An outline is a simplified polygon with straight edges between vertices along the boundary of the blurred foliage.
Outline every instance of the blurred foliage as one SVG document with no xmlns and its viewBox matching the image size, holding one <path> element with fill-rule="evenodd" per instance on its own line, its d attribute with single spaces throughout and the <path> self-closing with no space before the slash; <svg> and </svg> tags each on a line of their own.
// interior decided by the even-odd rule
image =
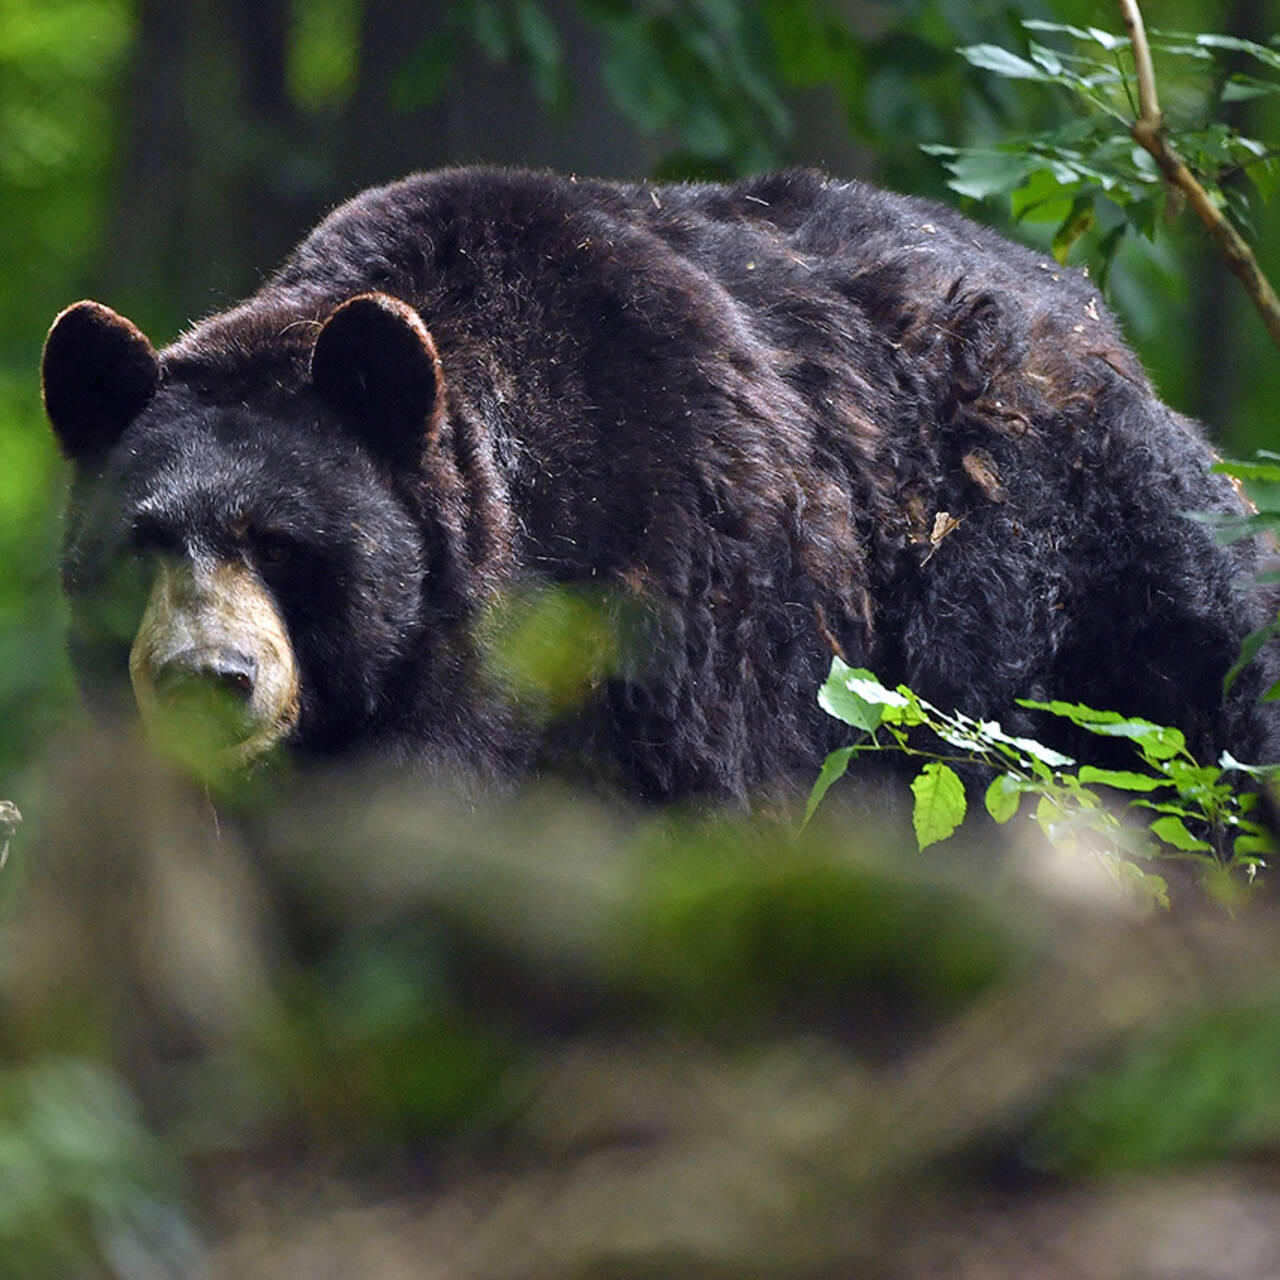
<svg viewBox="0 0 1280 1280">
<path fill-rule="evenodd" d="M 1128 230 L 1153 238 L 1173 199 L 1152 157 L 1135 143 L 1129 129 L 1138 113 L 1138 93 L 1130 40 L 1100 28 L 1027 20 L 1028 58 L 988 43 L 959 50 L 970 64 L 1009 80 L 1054 85 L 1073 95 L 1082 115 L 1055 129 L 983 149 L 930 146 L 925 151 L 947 157 L 951 189 L 975 200 L 1007 195 L 1014 218 L 1055 226 L 1050 247 L 1059 262 L 1065 263 L 1076 241 L 1097 226 L 1098 284 L 1104 289 L 1116 253 Z M 1246 181 L 1258 196 L 1268 199 L 1280 180 L 1280 167 L 1266 143 L 1242 134 L 1220 117 L 1227 104 L 1280 93 L 1280 51 L 1251 41 L 1210 33 L 1166 33 L 1152 30 L 1152 52 L 1161 59 L 1158 77 L 1168 62 L 1190 64 L 1199 81 L 1173 75 L 1173 109 L 1163 112 L 1168 142 L 1194 174 L 1212 202 L 1247 231 L 1254 234 L 1254 217 Z M 1226 55 L 1242 55 L 1272 78 L 1228 72 Z M 1070 52 L 1041 44 L 1036 35 L 1074 43 Z"/>
<path fill-rule="evenodd" d="M 17 1280 L 101 1274 L 126 1276 L 182 1274 L 196 1262 L 198 1249 L 172 1182 L 176 1163 L 147 1127 L 133 1098 L 112 1072 L 80 1060 L 50 1056 L 0 1073 L 0 1276 Z"/>
<path fill-rule="evenodd" d="M 493 604 L 480 632 L 489 676 L 523 715 L 539 723 L 578 708 L 588 693 L 606 679 L 643 664 L 647 629 L 642 608 L 618 593 L 575 586 L 563 586 L 507 593 Z"/>
<path fill-rule="evenodd" d="M 24 902 L 0 927 L 0 1276 L 317 1275 L 651 1276 L 1013 1275 L 1030 1248 L 1048 1278 L 1078 1275 L 1076 1255 L 1053 1267 L 1042 1248 L 1062 1230 L 1054 1217 L 1026 1235 L 1063 1186 L 1096 1187 L 1085 1213 L 1103 1223 L 1122 1213 L 1111 1176 L 1248 1160 L 1226 1206 L 1201 1203 L 1198 1230 L 1231 1250 L 1233 1277 L 1269 1273 L 1243 1267 L 1239 1230 L 1246 1194 L 1266 1207 L 1254 1248 L 1280 1249 L 1280 1194 L 1265 1177 L 1280 1156 L 1280 1076 L 1275 1067 L 1277 919 L 1261 901 L 1242 916 L 1137 922 L 1108 880 L 1014 842 L 912 856 L 910 826 L 833 808 L 799 834 L 793 822 L 632 813 L 542 787 L 472 807 L 443 787 L 338 773 L 302 778 L 233 816 L 111 737 L 72 741 L 42 762 L 42 773 L 79 782 L 17 848 Z M 956 1270 L 944 1223 L 955 1212 L 977 1233 L 998 1207 L 1013 1220 L 992 1226 L 981 1272 Z M 1148 1215 L 1125 1219 L 1137 1240 L 1158 1241 Z"/>
<path fill-rule="evenodd" d="M 998 920 L 956 891 L 891 867 L 833 860 L 822 842 L 804 842 L 787 823 L 676 820 L 642 845 L 652 859 L 628 906 L 627 943 L 616 950 L 614 963 L 630 982 L 637 981 L 642 1002 L 703 1032 L 750 1035 L 761 1026 L 798 1035 L 821 1026 L 861 1038 L 889 1026 L 900 1036 L 944 1018 L 999 981 L 1019 952 Z"/>
<path fill-rule="evenodd" d="M 359 31 L 361 12 L 360 0 L 311 0 L 293 7 L 291 37 L 288 47 L 286 75 L 289 95 L 303 110 L 319 113 L 345 103 L 353 92 L 359 69 Z"/>
<path fill-rule="evenodd" d="M 1116 1054 L 1116 1061 L 1067 1088 L 1049 1107 L 1027 1142 L 1027 1156 L 1049 1171 L 1094 1175 L 1209 1161 L 1280 1150 L 1280 1093 L 1274 1081 L 1280 1032 L 1280 1003 L 1273 1000 L 1205 1011 Z"/>
<path fill-rule="evenodd" d="M 134 23 L 128 0 L 52 0 L 49 4 L 10 0 L 0 8 L 0 240 L 6 248 L 0 274 L 0 724 L 0 778 L 11 774 L 69 706 L 70 684 L 62 654 L 65 619 L 57 587 L 57 524 L 63 477 L 54 457 L 40 405 L 36 370 L 41 339 L 55 311 L 75 297 L 95 256 L 104 252 L 108 175 L 119 128 L 111 109 Z"/>
<path fill-rule="evenodd" d="M 541 104 L 554 110 L 564 107 L 569 93 L 559 35 L 544 6 L 533 0 L 465 0 L 448 6 L 443 18 L 402 65 L 392 88 L 391 103 L 403 111 L 435 104 L 455 86 L 459 51 L 471 42 L 479 49 L 492 69 L 514 62 L 530 76 Z"/>
<path fill-rule="evenodd" d="M 790 121 L 777 81 L 768 29 L 756 8 L 722 0 L 697 0 L 688 6 L 634 5 L 608 0 L 584 0 L 581 6 L 608 38 L 600 75 L 629 121 L 645 132 L 674 134 L 678 149 L 661 164 L 659 176 L 673 179 L 700 173 L 727 176 L 764 169 L 776 164 Z"/>
</svg>

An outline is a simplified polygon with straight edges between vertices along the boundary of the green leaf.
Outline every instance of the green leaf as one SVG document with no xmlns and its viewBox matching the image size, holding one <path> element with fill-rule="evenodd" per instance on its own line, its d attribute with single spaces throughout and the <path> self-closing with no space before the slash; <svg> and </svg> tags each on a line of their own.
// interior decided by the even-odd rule
<svg viewBox="0 0 1280 1280">
<path fill-rule="evenodd" d="M 1280 84 L 1261 80 L 1241 74 L 1232 75 L 1222 89 L 1221 100 L 1225 102 L 1242 101 L 1272 95 L 1280 91 Z"/>
<path fill-rule="evenodd" d="M 1103 785 L 1123 790 L 1147 792 L 1170 785 L 1167 779 L 1133 772 L 1112 770 L 1086 765 L 1080 769 L 1078 776 L 1080 783 L 1088 785 Z"/>
<path fill-rule="evenodd" d="M 1177 849 L 1187 852 L 1212 852 L 1212 845 L 1193 836 L 1180 817 L 1172 816 L 1164 816 L 1151 824 L 1151 831 L 1163 841 Z"/>
<path fill-rule="evenodd" d="M 1221 782 L 1221 770 L 1215 766 L 1201 766 L 1180 760 L 1172 760 L 1165 767 L 1170 779 L 1184 798 L 1202 802 Z"/>
<path fill-rule="evenodd" d="M 832 662 L 830 674 L 818 694 L 819 705 L 832 716 L 867 732 L 873 732 L 883 723 L 893 725 L 917 725 L 926 722 L 919 700 L 908 690 L 900 691 L 888 688 L 869 670 L 849 668 L 838 656 Z"/>
<path fill-rule="evenodd" d="M 1055 232 L 1051 244 L 1051 250 L 1054 257 L 1059 263 L 1065 265 L 1071 249 L 1075 242 L 1093 227 L 1095 219 L 1092 194 L 1086 192 L 1077 196 L 1072 203 L 1070 212 Z"/>
<path fill-rule="evenodd" d="M 883 720 L 883 710 L 878 705 L 861 697 L 850 689 L 847 682 L 852 670 L 838 657 L 833 659 L 830 674 L 818 692 L 818 703 L 828 714 L 854 727 L 869 733 L 874 732 Z"/>
<path fill-rule="evenodd" d="M 1236 661 L 1223 678 L 1223 697 L 1226 698 L 1232 686 L 1244 669 L 1273 637 L 1280 633 L 1280 615 L 1248 634 L 1243 641 Z"/>
<path fill-rule="evenodd" d="M 1032 61 L 1060 84 L 1090 96 L 1092 90 L 1099 86 L 1119 83 L 1122 79 L 1122 72 L 1111 62 L 1103 62 L 1091 57 L 1061 52 L 1030 41 L 1029 50 Z"/>
<path fill-rule="evenodd" d="M 1069 217 L 1075 197 L 1079 192 L 1079 180 L 1062 183 L 1050 168 L 1040 168 L 1030 174 L 1024 183 L 1010 193 L 1011 211 L 1015 220 L 1031 222 L 1047 222 L 1060 223 Z"/>
<path fill-rule="evenodd" d="M 610 24 L 610 41 L 600 67 L 600 75 L 611 96 L 627 118 L 645 132 L 654 132 L 670 126 L 679 115 L 685 102 L 680 86 L 675 83 L 646 30 L 644 22 L 635 16 Z"/>
<path fill-rule="evenodd" d="M 1020 23 L 1024 29 L 1045 32 L 1070 35 L 1078 40 L 1087 42 L 1093 39 L 1090 31 L 1077 26 L 1038 19 L 1025 19 Z"/>
<path fill-rule="evenodd" d="M 1139 718 L 1131 718 L 1112 711 L 1100 711 L 1085 705 L 1054 700 L 1049 702 L 1019 699 L 1017 704 L 1032 709 L 1041 710 L 1066 719 L 1089 732 L 1102 736 L 1127 738 L 1133 740 L 1145 755 L 1154 760 L 1168 759 L 1185 752 L 1185 737 L 1180 730 L 1167 726 L 1161 726 Z"/>
<path fill-rule="evenodd" d="M 1158 802 L 1142 799 L 1137 799 L 1131 803 L 1136 807 L 1142 807 L 1154 812 L 1173 815 L 1183 818 L 1194 820 L 1202 818 L 1204 813 L 1197 808 L 1190 808 L 1185 805 L 1171 802 Z"/>
<path fill-rule="evenodd" d="M 951 836 L 964 820 L 967 805 L 964 787 L 956 773 L 947 765 L 935 761 L 927 764 L 911 785 L 915 801 L 913 812 L 913 825 L 920 850 Z"/>
<path fill-rule="evenodd" d="M 1264 202 L 1270 200 L 1280 186 L 1280 164 L 1275 156 L 1269 155 L 1264 158 L 1244 162 L 1243 168 L 1246 175 Z M 1280 92 L 1280 85 L 1277 85 L 1277 92 Z"/>
<path fill-rule="evenodd" d="M 1280 70 L 1280 51 L 1259 44 L 1243 38 L 1206 33 L 1199 33 L 1194 36 L 1195 43 L 1203 48 L 1247 53 L 1274 70 Z"/>
<path fill-rule="evenodd" d="M 1128 37 L 1116 35 L 1108 31 L 1096 27 L 1090 26 L 1088 30 L 1089 37 L 1107 51 L 1112 52 L 1129 47 L 1130 41 Z"/>
<path fill-rule="evenodd" d="M 1212 464 L 1211 471 L 1220 474 L 1227 474 L 1239 479 L 1273 482 L 1280 482 L 1280 463 L 1251 460 L 1222 459 Z"/>
<path fill-rule="evenodd" d="M 1073 759 L 1033 739 L 1007 734 L 996 721 L 978 721 L 974 727 L 978 735 L 995 743 L 1003 743 L 1013 746 L 1026 756 L 1039 761 L 1053 768 L 1061 768 L 1075 763 Z"/>
<path fill-rule="evenodd" d="M 1105 293 L 1116 254 L 1127 230 L 1127 223 L 1119 222 L 1098 241 L 1097 251 L 1101 259 L 1100 267 L 1097 273 L 1097 287 Z"/>
<path fill-rule="evenodd" d="M 831 786 L 846 774 L 851 759 L 858 748 L 852 746 L 838 749 L 828 755 L 807 801 L 802 827 L 808 824 L 818 806 Z"/>
<path fill-rule="evenodd" d="M 945 162 L 945 166 L 953 175 L 947 185 L 959 194 L 974 199 L 984 199 L 1010 191 L 1022 183 L 1029 168 L 1037 163 L 1035 157 L 1004 151 L 973 150 L 958 153 L 954 159 Z"/>
<path fill-rule="evenodd" d="M 531 78 L 541 101 L 554 106 L 567 101 L 568 85 L 564 70 L 563 54 L 557 29 L 541 4 L 533 0 L 518 0 L 514 15 L 516 31 L 530 67 Z"/>
<path fill-rule="evenodd" d="M 989 815 L 999 824 L 1007 823 L 1014 817 L 1020 804 L 1022 789 L 1018 778 L 1010 774 L 1001 774 L 992 780 L 985 792 L 984 803 Z"/>
<path fill-rule="evenodd" d="M 1273 855 L 1278 851 L 1274 839 L 1267 833 L 1259 834 L 1243 834 L 1237 837 L 1233 845 L 1233 852 L 1236 857 L 1249 857 Z"/>
<path fill-rule="evenodd" d="M 978 68 L 991 71 L 1011 79 L 1025 79 L 1051 83 L 1055 78 L 1033 63 L 997 45 L 984 43 L 960 48 L 956 51 L 972 65 Z"/>
<path fill-rule="evenodd" d="M 1034 820 L 1048 840 L 1054 841 L 1058 838 L 1064 821 L 1062 805 L 1054 795 L 1046 792 L 1041 794 L 1034 813 Z"/>
<path fill-rule="evenodd" d="M 1150 47 L 1154 51 L 1174 56 L 1187 57 L 1203 63 L 1212 63 L 1214 59 L 1212 52 L 1185 39 L 1178 40 L 1162 39 L 1149 40 Z"/>
<path fill-rule="evenodd" d="M 1175 727 L 1161 726 L 1138 719 L 1130 719 L 1111 724 L 1088 724 L 1081 726 L 1098 735 L 1127 738 L 1135 742 L 1145 757 L 1151 760 L 1158 761 L 1172 759 L 1186 751 L 1185 735 Z"/>
</svg>

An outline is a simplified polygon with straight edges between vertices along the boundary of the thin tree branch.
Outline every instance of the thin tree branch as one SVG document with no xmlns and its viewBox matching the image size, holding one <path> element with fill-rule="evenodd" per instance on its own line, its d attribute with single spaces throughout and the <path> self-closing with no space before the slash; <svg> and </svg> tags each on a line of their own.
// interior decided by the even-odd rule
<svg viewBox="0 0 1280 1280">
<path fill-rule="evenodd" d="M 1168 140 L 1159 107 L 1150 49 L 1137 0 L 1118 0 L 1123 20 L 1130 35 L 1139 93 L 1139 116 L 1131 126 L 1131 135 L 1153 158 L 1167 182 L 1184 195 L 1189 205 L 1205 225 L 1228 266 L 1240 280 L 1260 314 L 1275 345 L 1280 349 L 1280 299 L 1259 266 L 1251 249 L 1214 203 Z"/>
<path fill-rule="evenodd" d="M 1150 122 L 1153 127 L 1160 128 L 1162 118 L 1158 100 L 1153 64 L 1142 15 L 1136 0 L 1119 0 L 1122 18 L 1130 37 L 1139 94 L 1139 121 Z"/>
</svg>

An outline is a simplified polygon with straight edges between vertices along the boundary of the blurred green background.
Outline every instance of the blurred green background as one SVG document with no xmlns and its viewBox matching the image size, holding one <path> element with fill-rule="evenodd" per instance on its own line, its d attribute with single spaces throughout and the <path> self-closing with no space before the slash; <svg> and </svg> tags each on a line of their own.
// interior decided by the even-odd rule
<svg viewBox="0 0 1280 1280">
<path fill-rule="evenodd" d="M 949 199 L 940 163 L 919 151 L 920 143 L 976 144 L 1056 123 L 1069 106 L 1047 86 L 1014 84 L 968 66 L 953 48 L 984 41 L 1025 48 L 1018 19 L 1033 16 L 1119 29 L 1114 5 L 1100 0 L 900 0 L 681 0 L 154 0 L 2 0 L 0 17 L 0 523 L 0 789 L 52 727 L 76 712 L 61 645 L 62 620 L 55 579 L 59 512 L 65 476 L 40 415 L 37 372 L 40 343 L 54 314 L 77 297 L 93 296 L 132 316 L 159 344 L 250 290 L 321 214 L 362 187 L 423 167 L 479 161 L 624 177 L 740 174 L 786 164 L 807 164 Z M 1108 286 L 1164 396 L 1206 422 L 1229 453 L 1271 441 L 1277 355 L 1198 228 L 1183 218 L 1154 244 L 1131 247 Z M 1265 40 L 1279 24 L 1269 0 L 1160 0 L 1147 20 L 1164 28 L 1223 31 Z M 1280 136 L 1276 98 L 1232 103 L 1235 124 L 1257 137 Z M 1161 67 L 1166 110 L 1193 116 L 1200 101 L 1181 67 Z M 1280 266 L 1279 205 L 1258 210 L 1258 241 L 1266 264 Z M 999 224 L 1008 211 L 993 204 L 973 212 Z"/>
<path fill-rule="evenodd" d="M 1139 924 L 1081 869 L 976 842 L 924 860 L 833 806 L 813 828 L 637 815 L 539 791 L 465 806 L 378 779 L 310 779 L 215 819 L 207 795 L 83 724 L 64 656 L 56 558 L 66 474 L 41 416 L 37 367 L 46 326 L 67 303 L 91 295 L 130 315 L 159 343 L 249 291 L 326 209 L 365 186 L 430 166 L 481 161 L 614 176 L 723 176 L 800 163 L 954 201 L 924 143 L 980 145 L 1053 125 L 1068 107 L 1052 90 L 985 75 L 953 52 L 982 41 L 1022 50 L 1025 16 L 1119 28 L 1115 5 L 1093 0 L 761 0 L 0 0 L 0 791 L 28 813 L 0 888 L 0 1276 L 773 1277 L 1075 1275 L 1274 1277 L 1280 1270 L 1280 934 L 1265 898 L 1238 922 L 1206 903 Z M 1278 357 L 1234 281 L 1186 218 L 1126 248 L 1108 287 L 1165 398 L 1206 421 L 1227 453 L 1274 445 Z M 1280 25 L 1280 5 L 1259 0 L 1152 0 L 1152 25 L 1268 39 Z M 1280 139 L 1280 102 L 1264 97 L 1232 104 L 1235 124 L 1256 137 Z M 1187 69 L 1159 69 L 1167 110 L 1193 117 L 1203 98 Z M 1280 204 L 1256 210 L 1257 246 L 1273 277 L 1280 276 Z M 995 204 L 969 211 L 1002 226 L 1009 211 Z"/>
</svg>

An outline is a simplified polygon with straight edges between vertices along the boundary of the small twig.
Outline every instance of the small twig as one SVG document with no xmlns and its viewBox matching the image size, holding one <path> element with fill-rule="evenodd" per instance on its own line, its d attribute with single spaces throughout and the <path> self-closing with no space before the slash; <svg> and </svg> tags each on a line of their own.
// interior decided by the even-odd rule
<svg viewBox="0 0 1280 1280">
<path fill-rule="evenodd" d="M 1239 278 L 1261 316 L 1276 346 L 1280 349 L 1280 299 L 1259 266 L 1252 250 L 1213 202 L 1167 139 L 1159 106 L 1150 49 L 1137 0 L 1119 0 L 1122 17 L 1130 36 L 1139 95 L 1139 115 L 1131 126 L 1131 135 L 1153 158 L 1167 182 L 1185 196 L 1189 205 L 1205 225 L 1230 269 Z"/>
</svg>

